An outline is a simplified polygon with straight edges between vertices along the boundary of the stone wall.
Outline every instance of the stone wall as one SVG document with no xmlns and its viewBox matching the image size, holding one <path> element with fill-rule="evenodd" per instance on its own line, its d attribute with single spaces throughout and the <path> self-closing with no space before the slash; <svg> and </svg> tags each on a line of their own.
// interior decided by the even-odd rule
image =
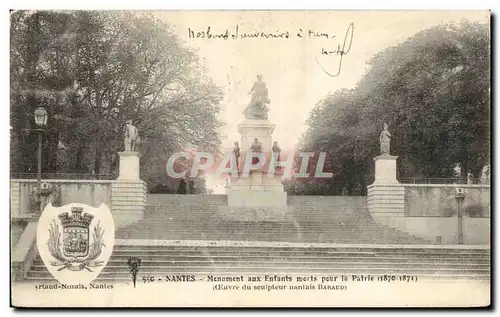
<svg viewBox="0 0 500 317">
<path fill-rule="evenodd" d="M 404 224 L 398 229 L 432 241 L 441 240 L 443 244 L 458 244 L 458 230 L 457 203 L 455 196 L 458 187 L 464 189 L 466 193 L 463 205 L 464 212 L 463 217 L 462 231 L 464 244 L 484 245 L 490 243 L 491 222 L 490 217 L 490 185 L 424 184 L 402 184 L 405 190 L 405 211 Z M 470 210 L 470 216 L 466 210 Z"/>
<path fill-rule="evenodd" d="M 475 217 L 464 212 L 462 232 L 465 244 L 485 245 L 490 243 L 490 185 L 423 184 L 397 184 L 373 184 L 368 187 L 368 208 L 372 217 L 376 222 L 405 232 L 429 241 L 440 241 L 444 244 L 458 244 L 458 230 L 457 203 L 454 196 L 458 188 L 465 189 L 466 195 L 463 208 L 477 212 Z M 478 207 L 481 211 L 481 216 L 477 216 Z"/>
<path fill-rule="evenodd" d="M 146 204 L 146 196 L 147 186 L 145 182 L 139 181 L 117 181 L 112 183 L 111 198 L 111 212 L 113 216 L 115 225 L 117 229 L 139 221 L 143 218 Z"/>
<path fill-rule="evenodd" d="M 141 220 L 143 218 L 146 202 L 146 184 L 140 180 L 117 180 L 113 181 L 91 180 L 45 180 L 41 182 L 49 185 L 50 193 L 45 199 L 45 203 L 52 203 L 57 207 L 72 203 L 81 203 L 95 207 L 105 204 L 111 209 L 116 229 L 120 228 Z M 37 180 L 21 180 L 13 179 L 11 183 L 10 199 L 11 211 L 10 227 L 11 231 L 11 245 L 13 253 L 12 260 L 12 273 L 15 279 L 22 278 L 29 267 L 36 253 L 36 238 L 37 212 L 34 199 L 36 196 L 38 187 Z"/>
<path fill-rule="evenodd" d="M 455 243 L 457 233 L 456 216 L 446 217 L 433 217 L 429 215 L 441 215 L 439 204 L 443 197 L 449 197 L 458 185 L 375 184 L 368 187 L 368 197 L 332 196 L 287 196 L 290 214 L 303 219 L 328 220 L 337 220 L 347 213 L 358 215 L 363 218 L 369 214 L 377 222 L 434 242 L 439 236 L 444 243 Z M 146 194 L 146 184 L 141 181 L 88 181 L 66 180 L 49 180 L 48 183 L 54 185 L 60 191 L 59 200 L 62 205 L 74 202 L 97 206 L 104 202 L 111 208 L 117 228 L 142 220 L 147 205 L 147 212 L 159 212 L 187 218 L 197 217 L 200 221 L 215 214 L 221 206 L 227 205 L 227 195 L 194 195 Z M 11 180 L 11 207 L 13 220 L 30 213 L 30 193 L 36 191 L 36 180 Z M 464 218 L 464 243 L 473 244 L 489 244 L 490 218 Z M 489 195 L 490 187 L 485 185 L 460 185 L 461 188 L 465 188 L 470 198 L 466 198 L 465 205 L 479 202 L 490 207 Z M 14 225 L 13 239 L 17 241 L 22 224 Z"/>
<path fill-rule="evenodd" d="M 442 244 L 458 244 L 458 217 L 404 217 L 404 225 L 399 229 L 429 241 L 437 241 L 440 239 Z M 483 245 L 490 244 L 490 218 L 470 218 L 464 217 L 462 227 L 463 240 L 464 244 Z"/>
<path fill-rule="evenodd" d="M 21 194 L 20 183 L 18 182 L 11 182 L 10 185 L 10 206 L 11 214 L 15 216 L 16 216 L 20 214 L 20 206 Z"/>
<path fill-rule="evenodd" d="M 314 196 L 298 195 L 296 196 L 288 195 L 288 205 L 311 205 L 334 206 L 343 206 L 366 207 L 366 196 Z M 206 203 L 219 205 L 223 204 L 227 204 L 227 195 L 190 195 L 168 194 L 147 194 L 147 205 L 153 206 L 158 205 L 167 205 L 173 202 L 184 203 L 188 203 L 192 205 L 204 204 Z"/>
<path fill-rule="evenodd" d="M 51 188 L 51 192 L 46 199 L 46 204 L 51 202 L 57 207 L 72 203 L 81 203 L 96 207 L 105 204 L 110 208 L 115 220 L 115 226 L 119 228 L 138 221 L 142 219 L 146 203 L 146 184 L 140 180 L 134 181 L 82 180 L 43 180 L 42 183 L 47 183 Z M 11 180 L 11 218 L 16 221 L 27 217 L 35 211 L 34 198 L 37 192 L 37 180 Z"/>
<path fill-rule="evenodd" d="M 18 241 L 21 236 L 27 225 L 27 221 L 21 220 L 17 220 L 15 221 L 11 221 L 10 231 L 11 241 L 11 247 L 12 247 L 17 244 Z"/>
<path fill-rule="evenodd" d="M 201 195 L 191 194 L 193 195 L 185 194 L 148 194 L 147 197 L 146 204 L 149 206 L 167 206 L 170 204 L 179 204 L 184 206 L 187 208 L 198 208 L 203 205 L 222 205 L 227 204 L 227 195 Z"/>
<path fill-rule="evenodd" d="M 179 219 L 186 218 L 184 219 L 189 219 L 193 217 L 199 218 L 210 217 L 218 212 L 219 206 L 223 206 L 227 205 L 227 195 L 190 195 L 168 194 L 148 194 L 147 196 L 146 205 L 149 206 L 148 212 L 159 213 L 165 213 L 165 217 L 174 216 Z"/>
<path fill-rule="evenodd" d="M 404 196 L 404 187 L 399 184 L 377 184 L 375 183 L 368 186 L 367 195 L 370 212 L 373 217 L 403 217 L 405 205 Z"/>
</svg>

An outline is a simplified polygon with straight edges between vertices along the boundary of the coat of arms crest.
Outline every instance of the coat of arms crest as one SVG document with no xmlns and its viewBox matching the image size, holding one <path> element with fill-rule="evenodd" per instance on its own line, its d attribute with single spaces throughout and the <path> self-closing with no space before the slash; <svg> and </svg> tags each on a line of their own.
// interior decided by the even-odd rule
<svg viewBox="0 0 500 317">
<path fill-rule="evenodd" d="M 70 215 L 68 212 L 63 213 L 58 216 L 60 220 L 62 228 L 53 219 L 49 229 L 49 238 L 47 243 L 48 249 L 55 261 L 49 261 L 52 266 L 59 267 L 58 272 L 66 269 L 73 271 L 81 271 L 85 269 L 92 272 L 91 268 L 103 266 L 103 261 L 97 260 L 101 254 L 102 250 L 105 246 L 103 238 L 104 234 L 104 229 L 102 229 L 99 222 L 91 229 L 90 227 L 94 216 L 84 212 L 83 207 L 72 207 Z"/>
</svg>

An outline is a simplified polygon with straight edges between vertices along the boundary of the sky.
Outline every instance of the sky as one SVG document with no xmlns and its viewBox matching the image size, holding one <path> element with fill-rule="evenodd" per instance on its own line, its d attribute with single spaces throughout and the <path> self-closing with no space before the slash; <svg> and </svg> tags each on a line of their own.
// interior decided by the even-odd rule
<svg viewBox="0 0 500 317">
<path fill-rule="evenodd" d="M 262 74 L 269 92 L 270 104 L 269 121 L 276 125 L 273 137 L 284 151 L 293 149 L 306 129 L 306 121 L 312 108 L 324 97 L 342 88 L 353 88 L 366 71 L 368 61 L 380 51 L 403 42 L 413 35 L 427 28 L 441 24 L 458 23 L 464 19 L 488 23 L 490 16 L 489 11 L 299 11 L 156 11 L 155 16 L 170 24 L 173 30 L 185 44 L 198 54 L 215 84 L 221 87 L 224 93 L 220 119 L 227 124 L 221 132 L 223 150 L 231 149 L 234 141 L 241 140 L 236 126 L 244 119 L 242 112 L 250 101 L 249 92 L 258 74 Z M 352 23 L 352 38 L 350 51 L 343 57 L 339 75 L 333 78 L 324 72 L 335 74 L 339 66 L 340 57 L 336 54 L 324 55 L 322 51 L 332 52 L 344 44 L 346 35 Z M 242 38 L 242 34 L 256 32 L 276 35 L 288 32 L 289 38 Z M 208 26 L 211 34 L 221 34 L 228 30 L 229 39 L 206 38 Z M 238 27 L 238 38 L 232 39 L 236 26 Z M 205 38 L 201 38 L 201 32 L 205 32 Z"/>
</svg>

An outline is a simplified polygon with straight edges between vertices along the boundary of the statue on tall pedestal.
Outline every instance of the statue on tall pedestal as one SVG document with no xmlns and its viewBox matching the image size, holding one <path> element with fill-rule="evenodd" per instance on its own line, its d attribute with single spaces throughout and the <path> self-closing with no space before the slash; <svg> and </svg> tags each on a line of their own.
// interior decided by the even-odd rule
<svg viewBox="0 0 500 317">
<path fill-rule="evenodd" d="M 138 131 L 136 127 L 132 125 L 132 120 L 127 120 L 125 128 L 125 151 L 135 151 L 136 149 L 137 143 L 139 143 L 140 139 L 138 133 Z"/>
<path fill-rule="evenodd" d="M 277 141 L 275 141 L 273 142 L 272 151 L 273 153 L 276 158 L 277 161 L 281 160 L 280 159 L 281 148 L 279 146 Z"/>
<path fill-rule="evenodd" d="M 391 134 L 388 130 L 388 126 L 385 122 L 383 130 L 380 135 L 380 155 L 390 155 L 390 144 Z"/>
<path fill-rule="evenodd" d="M 244 114 L 246 119 L 267 119 L 267 114 L 269 110 L 267 105 L 270 103 L 270 99 L 268 97 L 268 90 L 265 83 L 262 80 L 262 75 L 257 75 L 257 82 L 255 82 L 249 94 L 252 94 L 252 98 L 249 105 L 245 108 Z"/>
<path fill-rule="evenodd" d="M 279 146 L 277 141 L 275 141 L 273 142 L 272 151 L 272 163 L 276 168 L 277 162 L 281 161 L 280 160 L 280 157 L 281 149 Z"/>
</svg>

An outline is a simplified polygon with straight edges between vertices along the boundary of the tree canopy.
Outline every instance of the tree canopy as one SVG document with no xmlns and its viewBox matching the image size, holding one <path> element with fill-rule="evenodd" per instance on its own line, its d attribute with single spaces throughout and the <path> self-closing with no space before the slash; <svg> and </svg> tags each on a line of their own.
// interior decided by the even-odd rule
<svg viewBox="0 0 500 317">
<path fill-rule="evenodd" d="M 42 105 L 49 113 L 49 121 L 44 140 L 43 172 L 110 173 L 116 169 L 117 152 L 123 150 L 123 128 L 126 120 L 131 118 L 139 130 L 141 139 L 141 173 L 144 181 L 165 179 L 165 163 L 172 152 L 187 148 L 193 148 L 217 153 L 220 145 L 218 115 L 222 92 L 207 76 L 196 55 L 184 46 L 167 24 L 147 14 L 113 11 L 16 11 L 11 16 L 11 125 L 12 129 L 11 168 L 13 172 L 36 172 L 36 137 L 30 131 L 34 128 L 33 112 Z M 61 141 L 68 151 L 67 170 L 61 171 L 57 159 L 57 146 Z"/>
<path fill-rule="evenodd" d="M 388 48 L 374 56 L 368 63 L 368 70 L 353 89 L 339 90 L 321 100 L 311 112 L 300 146 L 303 151 L 327 151 L 327 166 L 334 174 L 334 178 L 320 184 L 330 194 L 346 194 L 357 195 L 366 193 L 366 186 L 373 182 L 373 157 L 379 154 L 379 134 L 386 122 L 392 135 L 391 154 L 398 156 L 398 177 L 444 178 L 452 176 L 454 164 L 461 164 L 463 172 L 470 171 L 478 178 L 484 165 L 489 164 L 490 140 L 490 26 L 463 21 L 460 25 L 442 25 L 423 30 L 397 46 Z M 304 193 L 318 186 L 310 182 L 295 190 Z"/>
</svg>

